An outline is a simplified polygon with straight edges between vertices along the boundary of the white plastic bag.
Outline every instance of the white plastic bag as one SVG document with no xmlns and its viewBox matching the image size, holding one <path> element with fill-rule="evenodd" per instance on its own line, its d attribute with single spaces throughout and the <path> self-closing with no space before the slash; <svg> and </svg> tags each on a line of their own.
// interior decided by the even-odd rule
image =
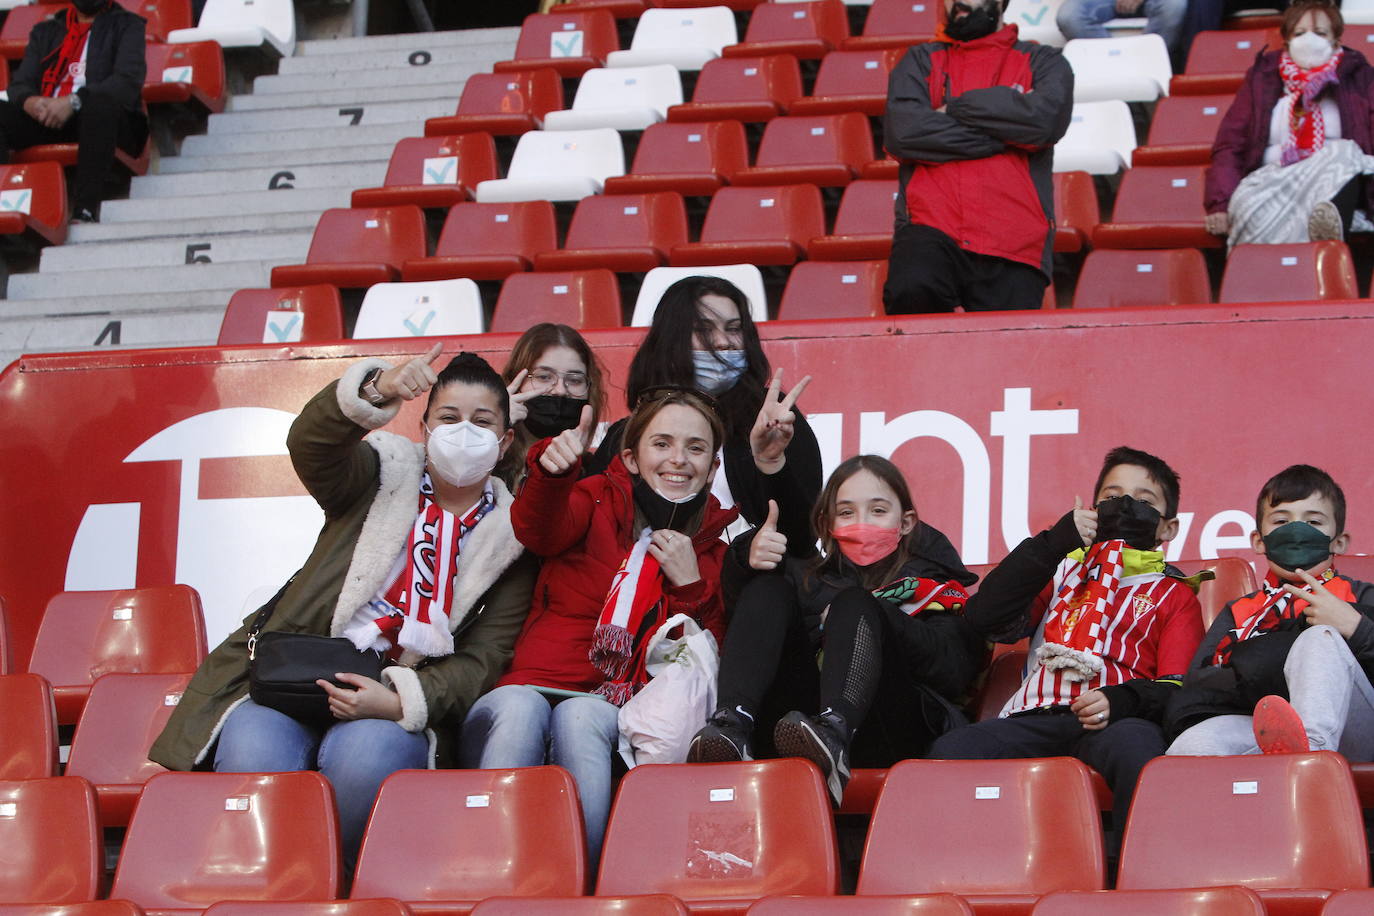
<svg viewBox="0 0 1374 916">
<path fill-rule="evenodd" d="M 684 763 L 692 738 L 715 708 L 718 665 L 718 652 L 714 635 L 704 630 L 689 615 L 679 614 L 667 620 L 650 638 L 646 651 L 646 670 L 652 679 L 621 708 L 619 715 L 620 751 L 628 766 L 646 763 Z M 683 636 L 668 640 L 667 634 L 680 624 Z"/>
</svg>

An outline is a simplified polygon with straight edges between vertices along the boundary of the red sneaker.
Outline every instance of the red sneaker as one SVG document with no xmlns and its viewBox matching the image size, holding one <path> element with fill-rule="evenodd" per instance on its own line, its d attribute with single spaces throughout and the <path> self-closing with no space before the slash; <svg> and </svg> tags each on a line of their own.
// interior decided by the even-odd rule
<svg viewBox="0 0 1374 916">
<path fill-rule="evenodd" d="M 1276 695 L 1263 697 L 1256 705 L 1253 717 L 1253 731 L 1257 743 L 1263 754 L 1309 752 L 1310 746 L 1302 718 L 1288 701 Z"/>
</svg>

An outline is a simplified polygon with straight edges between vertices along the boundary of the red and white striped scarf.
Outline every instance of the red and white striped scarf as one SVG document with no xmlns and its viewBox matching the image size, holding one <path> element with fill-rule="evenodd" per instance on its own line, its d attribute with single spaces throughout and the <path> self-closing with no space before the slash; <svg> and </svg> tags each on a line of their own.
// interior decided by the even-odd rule
<svg viewBox="0 0 1374 916">
<path fill-rule="evenodd" d="M 1283 142 L 1280 161 L 1282 165 L 1290 165 L 1312 155 L 1324 146 L 1326 130 L 1323 113 L 1315 98 L 1330 85 L 1338 83 L 1337 68 L 1344 52 L 1338 47 L 1331 58 L 1320 66 L 1305 71 L 1291 59 L 1286 50 L 1280 53 L 1279 69 L 1286 95 L 1285 102 L 1289 107 L 1288 133 Z"/>
<path fill-rule="evenodd" d="M 1121 580 L 1125 542 L 1119 539 L 1095 543 L 1088 548 L 1083 561 L 1069 571 L 1047 610 L 1043 644 L 1037 648 L 1037 661 L 1048 670 L 1061 671 L 1065 680 L 1072 682 L 1087 682 L 1103 670 L 1104 664 L 1097 647 L 1111 605 L 1112 595 Z"/>
<path fill-rule="evenodd" d="M 1278 628 L 1283 621 L 1300 617 L 1309 602 L 1295 598 L 1282 588 L 1283 583 L 1270 569 L 1260 591 L 1233 602 L 1231 607 L 1233 619 L 1237 626 L 1225 634 L 1218 643 L 1211 663 L 1215 665 L 1227 664 L 1232 651 L 1237 644 L 1255 636 Z M 1348 581 L 1338 577 L 1333 567 L 1329 567 L 1321 576 L 1323 584 L 1330 593 L 1348 602 L 1354 602 L 1354 594 Z M 1301 590 L 1310 592 L 1311 588 L 1304 584 Z"/>
<path fill-rule="evenodd" d="M 661 615 L 664 594 L 663 577 L 659 563 L 647 550 L 653 530 L 646 527 L 621 564 L 613 579 L 595 629 L 588 659 L 608 677 L 594 692 L 617 706 L 622 705 L 649 680 L 644 666 L 642 636 L 646 619 Z"/>
</svg>

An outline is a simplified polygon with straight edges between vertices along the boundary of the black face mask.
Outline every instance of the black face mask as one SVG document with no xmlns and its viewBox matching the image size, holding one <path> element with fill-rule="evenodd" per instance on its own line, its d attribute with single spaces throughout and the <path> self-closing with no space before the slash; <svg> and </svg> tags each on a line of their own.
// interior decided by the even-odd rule
<svg viewBox="0 0 1374 916">
<path fill-rule="evenodd" d="M 539 395 L 524 403 L 528 413 L 524 421 L 525 428 L 540 439 L 556 436 L 564 431 L 576 428 L 580 421 L 582 408 L 588 404 L 589 400 L 557 395 Z"/>
<path fill-rule="evenodd" d="M 635 476 L 632 489 L 635 505 L 644 516 L 647 523 L 654 530 L 673 530 L 685 533 L 687 525 L 696 518 L 709 496 L 709 489 L 705 488 L 684 502 L 678 503 L 671 501 L 654 491 L 642 477 Z"/>
<path fill-rule="evenodd" d="M 109 6 L 111 0 L 72 0 L 72 4 L 81 15 L 92 15 L 103 10 Z"/>
<path fill-rule="evenodd" d="M 960 7 L 971 10 L 961 18 L 951 19 L 944 25 L 944 31 L 947 36 L 958 41 L 970 41 L 987 36 L 999 28 L 1000 12 L 998 0 L 994 0 L 990 3 L 984 2 L 973 8 L 963 0 L 959 0 L 951 11 L 953 15 Z"/>
<path fill-rule="evenodd" d="M 1161 513 L 1151 506 L 1128 495 L 1123 495 L 1103 500 L 1097 504 L 1098 521 L 1097 542 L 1122 539 L 1127 546 L 1140 550 L 1152 550 L 1156 547 L 1158 526 L 1162 519 Z"/>
</svg>

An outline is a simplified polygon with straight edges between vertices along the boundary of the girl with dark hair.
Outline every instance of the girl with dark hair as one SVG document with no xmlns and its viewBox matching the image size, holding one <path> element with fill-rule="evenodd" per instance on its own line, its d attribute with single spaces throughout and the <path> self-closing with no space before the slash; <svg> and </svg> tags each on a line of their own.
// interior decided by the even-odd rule
<svg viewBox="0 0 1374 916">
<path fill-rule="evenodd" d="M 750 525 L 760 525 L 767 513 L 769 498 L 777 501 L 782 513 L 779 525 L 798 555 L 805 555 L 809 545 L 807 513 L 819 492 L 822 478 L 819 445 L 803 414 L 793 406 L 810 379 L 804 377 L 781 404 L 781 370 L 772 374 L 744 293 L 726 279 L 696 275 L 675 282 L 663 293 L 649 330 L 631 362 L 626 385 L 627 403 L 634 406 L 643 391 L 662 385 L 691 386 L 715 397 L 727 433 L 720 455 L 724 472 L 717 475 L 712 491 L 724 507 L 738 506 L 742 518 Z M 622 422 L 610 426 L 594 460 L 593 469 L 603 468 L 620 449 Z"/>
<path fill-rule="evenodd" d="M 577 427 L 583 406 L 591 405 L 594 430 L 605 404 L 605 392 L 601 367 L 585 339 L 571 326 L 546 322 L 534 325 L 521 335 L 512 349 L 502 374 L 510 396 L 512 425 L 515 432 L 514 440 L 497 467 L 497 474 L 516 492 L 525 474 L 525 458 L 533 443 Z"/>
<path fill-rule="evenodd" d="M 720 536 L 736 512 L 722 509 L 710 492 L 724 429 L 707 397 L 692 389 L 659 389 L 646 392 L 624 426 L 623 448 L 603 474 L 579 476 L 591 432 L 591 409 L 585 406 L 580 426 L 536 445 L 527 457 L 528 476 L 512 510 L 515 533 L 531 552 L 543 558 L 533 604 L 508 671 L 494 690 L 475 703 L 462 728 L 461 757 L 463 766 L 490 768 L 555 764 L 569 769 L 579 789 L 591 861 L 597 860 L 610 807 L 612 755 L 619 742 L 618 708 L 647 681 L 643 660 L 644 641 L 669 615 L 687 613 L 720 638 L 725 626 L 719 571 L 726 547 Z"/>
<path fill-rule="evenodd" d="M 921 755 L 936 736 L 966 721 L 958 706 L 980 669 L 990 635 L 980 626 L 966 589 L 976 581 L 944 535 L 920 522 L 906 480 L 890 460 L 863 454 L 844 461 L 831 476 L 813 510 L 813 524 L 823 549 L 806 560 L 786 556 L 784 537 L 777 529 L 778 506 L 771 503 L 765 524 L 731 544 L 726 566 L 726 591 L 740 590 L 721 658 L 718 709 L 693 739 L 689 761 L 750 760 L 756 735 L 782 755 L 805 756 L 818 764 L 837 806 L 848 778 L 850 753 L 861 766 L 887 766 L 903 758 Z M 820 711 L 816 717 L 797 708 Z"/>
<path fill-rule="evenodd" d="M 149 756 L 174 771 L 210 767 L 226 773 L 319 769 L 333 784 L 339 811 L 345 866 L 352 870 L 366 821 L 381 782 L 396 769 L 432 767 L 470 705 L 493 684 L 509 660 L 533 590 L 537 566 L 511 530 L 511 493 L 490 473 L 511 439 L 507 390 L 496 372 L 479 356 L 461 352 L 437 376 L 430 363 L 441 355 L 440 343 L 425 356 L 394 366 L 375 358 L 356 363 L 309 401 L 291 427 L 287 444 L 297 474 L 324 511 L 326 523 L 306 563 L 279 596 L 265 630 L 345 637 L 359 650 L 374 650 L 390 660 L 379 681 L 349 672 L 317 683 L 327 696 L 332 722 L 307 722 L 254 702 L 248 695 L 248 622 L 206 657 Z M 423 444 L 377 430 L 393 418 L 403 404 L 429 393 L 420 428 Z"/>
</svg>

